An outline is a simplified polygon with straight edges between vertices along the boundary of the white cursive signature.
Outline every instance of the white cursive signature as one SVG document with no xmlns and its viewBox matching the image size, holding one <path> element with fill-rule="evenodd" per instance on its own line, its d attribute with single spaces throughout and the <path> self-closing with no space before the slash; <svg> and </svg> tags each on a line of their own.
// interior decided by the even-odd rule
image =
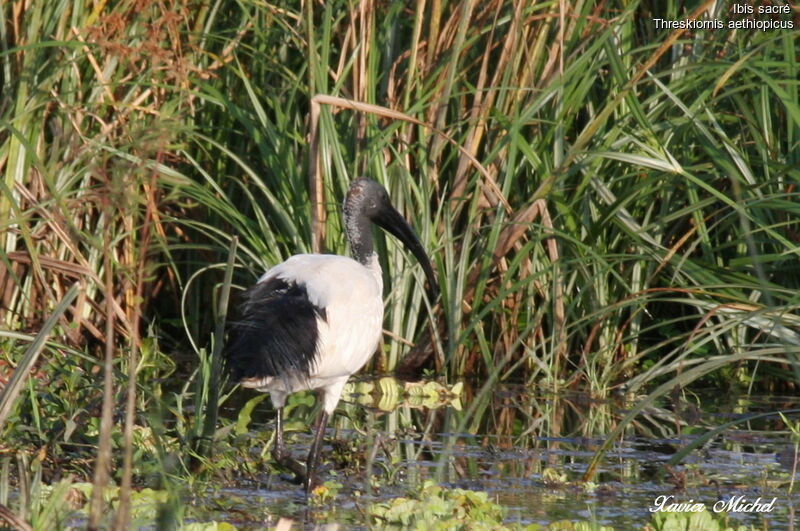
<svg viewBox="0 0 800 531">
<path fill-rule="evenodd" d="M 714 512 L 754 513 L 768 513 L 774 510 L 777 498 L 773 498 L 769 501 L 763 501 L 760 496 L 754 501 L 747 500 L 744 495 L 731 497 L 730 499 L 717 501 L 712 507 Z M 654 501 L 654 505 L 648 509 L 651 512 L 701 512 L 707 508 L 704 503 L 692 500 L 681 502 L 676 502 L 674 495 L 659 495 Z"/>
<path fill-rule="evenodd" d="M 659 495 L 654 502 L 654 506 L 649 508 L 649 512 L 702 512 L 705 508 L 705 504 L 691 500 L 687 502 L 674 502 L 674 496 L 670 495 Z"/>
<path fill-rule="evenodd" d="M 777 498 L 772 498 L 770 502 L 762 501 L 761 496 L 752 502 L 746 499 L 745 496 L 735 496 L 727 500 L 721 500 L 716 502 L 713 506 L 714 513 L 724 511 L 730 512 L 747 513 L 757 512 L 762 513 L 772 512 L 774 508 Z"/>
</svg>

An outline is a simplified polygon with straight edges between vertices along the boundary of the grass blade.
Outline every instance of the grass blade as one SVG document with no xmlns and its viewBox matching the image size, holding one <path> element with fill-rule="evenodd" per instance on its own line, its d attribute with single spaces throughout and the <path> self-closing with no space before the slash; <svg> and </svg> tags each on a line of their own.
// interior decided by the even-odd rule
<svg viewBox="0 0 800 531">
<path fill-rule="evenodd" d="M 32 368 L 35 364 L 51 332 L 63 314 L 78 295 L 79 284 L 75 283 L 66 293 L 32 341 L 15 370 L 10 380 L 0 396 L 0 430 L 1 430 Z"/>
</svg>

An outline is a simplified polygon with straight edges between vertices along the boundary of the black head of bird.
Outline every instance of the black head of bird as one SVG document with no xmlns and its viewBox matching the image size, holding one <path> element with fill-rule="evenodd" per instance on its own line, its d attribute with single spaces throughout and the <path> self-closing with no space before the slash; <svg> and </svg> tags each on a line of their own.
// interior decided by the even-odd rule
<svg viewBox="0 0 800 531">
<path fill-rule="evenodd" d="M 429 284 L 428 293 L 433 299 L 438 293 L 436 278 L 425 250 L 410 225 L 392 205 L 385 188 L 373 180 L 362 178 L 352 182 L 343 206 L 345 228 L 353 258 L 335 255 L 313 254 L 296 255 L 271 268 L 244 294 L 239 317 L 231 326 L 225 357 L 232 376 L 244 386 L 268 392 L 277 411 L 274 459 L 304 481 L 307 491 L 314 486 L 323 436 L 328 419 L 335 409 L 344 386 L 350 376 L 362 368 L 378 347 L 382 331 L 383 312 L 382 275 L 378 258 L 374 250 L 371 222 L 397 237 L 419 261 Z M 289 393 L 312 389 L 320 391 L 322 408 L 305 468 L 290 456 L 283 443 L 283 407 Z"/>
<path fill-rule="evenodd" d="M 438 287 L 431 263 L 415 232 L 406 220 L 392 205 L 386 190 L 382 185 L 370 179 L 361 178 L 354 181 L 351 185 L 343 206 L 346 231 L 354 257 L 363 263 L 363 257 L 373 252 L 371 231 L 366 225 L 370 221 L 399 239 L 418 260 L 429 283 L 429 296 L 432 302 L 438 294 Z"/>
</svg>

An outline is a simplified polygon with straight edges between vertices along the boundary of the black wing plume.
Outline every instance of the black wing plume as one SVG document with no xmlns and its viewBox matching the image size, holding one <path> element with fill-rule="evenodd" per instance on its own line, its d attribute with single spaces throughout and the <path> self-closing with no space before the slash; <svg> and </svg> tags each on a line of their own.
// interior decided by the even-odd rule
<svg viewBox="0 0 800 531">
<path fill-rule="evenodd" d="M 227 345 L 224 354 L 227 365 L 234 379 L 297 376 L 308 377 L 317 357 L 319 332 L 316 318 L 326 319 L 326 311 L 310 302 L 305 284 L 277 278 L 270 278 L 254 285 L 243 293 L 239 319 L 230 324 Z"/>
</svg>

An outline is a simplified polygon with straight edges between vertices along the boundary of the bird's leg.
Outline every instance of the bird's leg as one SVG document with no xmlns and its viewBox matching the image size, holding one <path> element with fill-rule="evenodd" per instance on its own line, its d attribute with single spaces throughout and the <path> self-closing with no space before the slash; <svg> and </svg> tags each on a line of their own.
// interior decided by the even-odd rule
<svg viewBox="0 0 800 531">
<path fill-rule="evenodd" d="M 325 430 L 329 416 L 328 412 L 323 408 L 320 413 L 317 424 L 315 436 L 308 457 L 306 469 L 307 473 L 305 484 L 306 492 L 309 492 L 318 485 L 317 470 L 319 463 L 320 453 Z"/>
<path fill-rule="evenodd" d="M 297 460 L 292 458 L 290 454 L 286 451 L 284 444 L 283 431 L 283 407 L 277 407 L 275 443 L 272 452 L 272 456 L 279 465 L 289 470 L 296 476 L 295 481 L 298 483 L 307 483 L 306 471 L 304 469 L 302 464 Z"/>
<path fill-rule="evenodd" d="M 277 408 L 275 441 L 272 454 L 276 461 L 282 460 L 286 454 L 285 453 L 283 434 L 283 407 Z"/>
</svg>

